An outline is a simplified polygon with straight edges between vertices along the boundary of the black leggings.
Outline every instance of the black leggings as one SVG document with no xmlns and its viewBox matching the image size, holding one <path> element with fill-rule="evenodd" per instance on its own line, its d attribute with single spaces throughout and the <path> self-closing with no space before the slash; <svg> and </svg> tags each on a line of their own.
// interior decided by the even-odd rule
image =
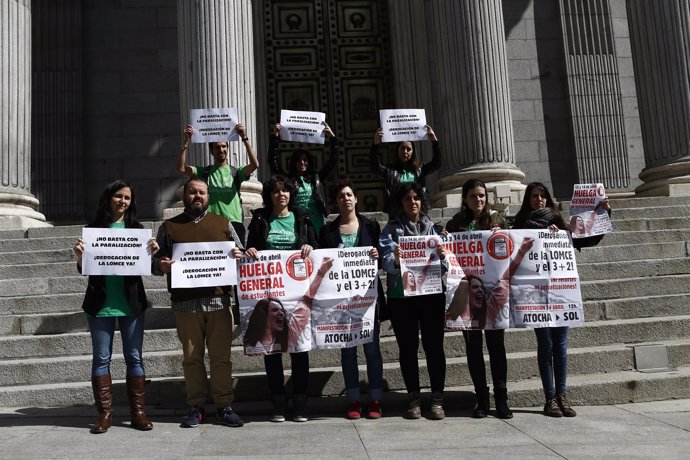
<svg viewBox="0 0 690 460">
<path fill-rule="evenodd" d="M 388 305 L 397 343 L 399 348 L 399 359 L 401 371 L 408 392 L 420 392 L 420 386 L 418 358 L 419 334 L 421 330 L 422 344 L 425 354 L 432 392 L 443 392 L 445 384 L 446 364 L 445 354 L 443 346 L 444 330 L 445 296 L 441 294 L 430 295 L 402 298 L 389 298 Z"/>
<path fill-rule="evenodd" d="M 309 373 L 309 359 L 308 352 L 299 352 L 297 353 L 290 353 L 293 388 L 293 394 L 306 394 L 308 389 Z M 284 376 L 282 358 L 282 353 L 276 353 L 264 356 L 265 366 L 269 387 L 271 395 L 285 394 Z"/>
<path fill-rule="evenodd" d="M 506 388 L 507 376 L 507 362 L 504 344 L 504 329 L 498 329 L 496 330 L 485 330 L 484 333 L 490 358 L 490 366 L 494 388 Z M 476 391 L 483 391 L 487 385 L 483 352 L 482 330 L 469 330 L 463 332 L 466 345 L 466 351 L 469 371 Z"/>
</svg>

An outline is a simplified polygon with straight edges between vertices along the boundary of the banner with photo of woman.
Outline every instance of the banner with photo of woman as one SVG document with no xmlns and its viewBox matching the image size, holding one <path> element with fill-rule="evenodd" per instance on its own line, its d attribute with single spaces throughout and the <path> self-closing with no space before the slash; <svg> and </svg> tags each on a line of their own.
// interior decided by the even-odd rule
<svg viewBox="0 0 690 460">
<path fill-rule="evenodd" d="M 441 262 L 437 254 L 437 249 L 441 242 L 441 236 L 422 235 L 424 236 L 403 236 L 399 237 L 400 259 L 400 267 L 403 285 L 404 296 L 413 296 L 443 293 Z"/>
<path fill-rule="evenodd" d="M 448 252 L 449 264 L 446 294 L 446 327 L 451 330 L 480 329 L 530 328 L 579 324 L 584 322 L 582 302 L 573 248 L 566 232 L 552 232 L 545 230 L 499 230 L 452 233 L 445 237 L 444 246 Z"/>
<path fill-rule="evenodd" d="M 592 236 L 601 235 L 612 232 L 613 228 L 608 212 L 602 207 L 606 198 L 605 189 L 602 183 L 596 184 L 575 184 L 570 206 L 570 219 L 569 224 L 571 232 L 572 238 L 583 238 Z"/>
<path fill-rule="evenodd" d="M 313 250 L 305 260 L 299 251 L 260 251 L 258 260 L 245 257 L 238 262 L 238 294 L 240 302 L 240 320 L 243 332 L 243 344 L 246 355 L 261 355 L 283 352 L 299 352 L 319 348 L 341 348 L 368 342 L 372 340 L 377 292 L 377 262 L 369 258 L 367 248 Z"/>
</svg>

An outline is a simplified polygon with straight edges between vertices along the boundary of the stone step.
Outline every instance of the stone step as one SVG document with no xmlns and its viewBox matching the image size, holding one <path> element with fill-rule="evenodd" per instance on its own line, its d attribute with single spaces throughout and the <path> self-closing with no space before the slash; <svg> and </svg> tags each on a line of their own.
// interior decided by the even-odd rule
<svg viewBox="0 0 690 460">
<path fill-rule="evenodd" d="M 53 277 L 19 278 L 0 280 L 0 297 L 33 296 L 37 295 L 58 294 L 84 293 L 87 286 L 87 277 L 80 275 L 73 275 L 76 271 L 76 265 L 69 263 L 69 268 L 74 270 L 74 272 L 62 272 L 70 274 L 67 276 Z M 144 285 L 147 291 L 154 289 L 167 289 L 165 277 L 159 276 L 143 276 Z"/>
<path fill-rule="evenodd" d="M 690 214 L 690 204 L 684 204 L 680 205 L 663 206 L 641 207 L 631 207 L 620 209 L 613 209 L 612 214 L 616 216 L 616 219 L 629 220 L 638 220 L 650 218 L 668 218 L 681 217 Z M 567 217 L 568 213 L 562 214 Z"/>
<path fill-rule="evenodd" d="M 632 278 L 672 275 L 690 274 L 690 257 L 677 258 L 630 260 L 625 263 L 617 262 L 585 263 L 578 263 L 577 268 L 580 279 L 584 281 L 588 280 L 609 279 Z"/>
<path fill-rule="evenodd" d="M 592 361 L 591 350 L 569 350 L 572 364 L 568 378 L 569 396 L 575 405 L 607 404 L 662 399 L 668 399 L 669 395 L 681 398 L 690 397 L 690 366 L 684 365 L 670 371 L 654 373 L 642 373 L 632 370 L 605 369 L 601 372 L 581 374 L 575 372 L 581 363 Z M 26 385 L 24 384 L 0 387 L 0 407 L 59 406 L 82 404 L 92 405 L 92 395 L 89 381 L 71 383 Z M 534 353 L 525 356 L 509 357 L 509 389 L 511 406 L 541 406 L 543 399 L 541 384 L 536 367 L 536 357 Z M 324 368 L 310 370 L 310 412 L 318 414 L 320 403 L 329 399 L 314 396 L 340 396 L 343 392 L 343 383 L 339 368 Z M 462 358 L 451 358 L 449 362 L 450 371 L 447 377 L 445 405 L 449 408 L 455 407 L 472 408 L 465 399 L 473 400 L 471 384 Z M 146 404 L 179 405 L 184 401 L 184 384 L 180 377 L 167 378 L 153 377 L 147 389 Z M 241 373 L 235 372 L 235 396 L 237 401 L 254 401 L 267 399 L 268 393 L 265 375 L 261 372 L 253 373 Z M 397 369 L 386 364 L 384 371 L 387 393 L 385 399 L 387 407 L 397 407 L 395 390 L 402 390 L 402 380 Z M 123 380 L 114 380 L 114 398 L 117 403 L 126 403 Z M 627 360 L 632 352 L 620 347 L 603 350 L 612 356 L 621 356 Z M 420 379 L 423 387 L 428 387 L 424 361 L 420 361 Z M 676 349 L 688 348 L 686 344 L 669 343 L 669 353 L 671 361 Z M 534 374 L 515 381 L 518 370 L 526 375 Z M 360 378 L 365 379 L 365 368 L 360 366 Z M 606 360 L 596 367 L 602 368 L 611 363 Z M 238 404 L 236 408 L 240 414 L 245 412 Z M 289 369 L 286 373 L 289 385 Z"/>
<path fill-rule="evenodd" d="M 690 303 L 690 296 L 687 294 L 663 294 L 665 295 L 624 298 L 620 298 L 585 302 L 585 317 L 587 322 L 623 319 L 674 316 L 687 314 Z"/>
<path fill-rule="evenodd" d="M 613 223 L 614 232 L 621 231 L 652 231 L 668 229 L 680 229 L 689 227 L 690 223 L 686 217 L 669 217 L 667 218 L 641 219 L 626 220 L 612 219 Z"/>
<path fill-rule="evenodd" d="M 15 265 L 35 265 L 47 263 L 68 262 L 76 264 L 76 259 L 74 253 L 70 247 L 58 250 L 29 251 L 15 252 L 5 252 L 0 260 L 2 261 L 2 265 L 6 265 L 10 266 Z"/>
<path fill-rule="evenodd" d="M 630 244 L 644 245 L 650 243 L 681 241 L 690 241 L 690 228 L 683 228 L 679 229 L 667 229 L 651 231 L 615 231 L 606 235 L 599 244 L 599 246 L 612 246 Z"/>
<path fill-rule="evenodd" d="M 84 291 L 79 293 L 24 296 L 0 297 L 0 317 L 19 314 L 23 315 L 28 314 L 62 313 L 80 311 L 84 298 Z M 149 289 L 147 292 L 147 298 L 152 304 L 161 306 L 170 304 L 170 297 L 168 291 L 164 289 Z"/>
<path fill-rule="evenodd" d="M 582 297 L 586 301 L 647 296 L 651 293 L 690 293 L 690 275 L 686 274 L 680 275 L 671 275 L 655 277 L 643 277 L 624 279 L 606 279 L 581 282 Z"/>
<path fill-rule="evenodd" d="M 60 237 L 30 238 L 8 239 L 0 240 L 0 253 L 15 252 L 19 252 L 42 251 L 71 249 L 74 245 L 76 241 L 75 237 L 70 236 L 68 237 Z"/>
<path fill-rule="evenodd" d="M 583 248 L 581 252 L 576 252 L 576 257 L 578 265 L 584 263 L 615 262 L 626 262 L 631 259 L 635 260 L 646 259 L 648 260 L 655 259 L 686 257 L 690 255 L 690 240 L 687 241 L 646 243 L 648 244 L 617 245 L 597 246 L 593 247 Z"/>
</svg>

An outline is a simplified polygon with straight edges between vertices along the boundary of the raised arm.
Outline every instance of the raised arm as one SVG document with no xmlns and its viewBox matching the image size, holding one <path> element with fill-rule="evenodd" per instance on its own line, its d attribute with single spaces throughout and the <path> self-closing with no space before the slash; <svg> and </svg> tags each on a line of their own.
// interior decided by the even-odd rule
<svg viewBox="0 0 690 460">
<path fill-rule="evenodd" d="M 515 272 L 519 267 L 526 253 L 530 250 L 533 245 L 534 241 L 532 238 L 524 238 L 520 247 L 517 252 L 516 256 L 512 259 L 510 264 L 507 270 L 503 273 L 502 280 L 509 281 L 512 277 Z"/>
<path fill-rule="evenodd" d="M 440 145 L 435 133 L 430 125 L 426 125 L 427 131 L 427 137 L 432 143 L 432 157 L 431 161 L 426 163 L 422 165 L 420 175 L 425 176 L 434 172 L 441 168 L 441 152 Z"/>
<path fill-rule="evenodd" d="M 259 161 L 257 157 L 256 153 L 249 140 L 246 127 L 241 123 L 237 123 L 236 130 L 242 141 L 247 151 L 249 163 L 242 168 L 243 173 L 246 178 L 249 178 L 253 172 L 255 172 L 259 167 Z"/>
<path fill-rule="evenodd" d="M 270 136 L 269 145 L 269 152 L 268 157 L 271 174 L 281 174 L 287 176 L 286 170 L 283 170 L 280 164 L 280 160 L 279 137 L 281 125 L 279 124 L 274 125 L 272 136 Z"/>
<path fill-rule="evenodd" d="M 381 163 L 379 155 L 379 149 L 381 141 L 383 134 L 383 129 L 379 127 L 374 135 L 374 139 L 369 152 L 369 157 L 370 169 L 372 173 L 381 175 L 386 176 L 389 169 Z"/>
<path fill-rule="evenodd" d="M 194 129 L 191 125 L 187 125 L 183 132 L 183 143 L 180 150 L 178 154 L 177 163 L 177 172 L 180 174 L 186 175 L 190 177 L 194 177 L 194 172 L 192 168 L 186 164 L 186 156 Z"/>
<path fill-rule="evenodd" d="M 340 154 L 340 146 L 336 137 L 328 124 L 324 123 L 324 129 L 323 131 L 329 139 L 329 158 L 318 173 L 321 180 L 325 180 L 336 168 Z"/>
</svg>

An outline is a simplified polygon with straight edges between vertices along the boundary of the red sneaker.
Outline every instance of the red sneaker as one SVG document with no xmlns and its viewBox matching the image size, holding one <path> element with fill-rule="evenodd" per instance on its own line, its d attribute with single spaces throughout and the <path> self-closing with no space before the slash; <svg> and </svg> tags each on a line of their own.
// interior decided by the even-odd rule
<svg viewBox="0 0 690 460">
<path fill-rule="evenodd" d="M 377 400 L 374 400 L 369 403 L 367 413 L 367 418 L 370 419 L 377 419 L 382 417 L 382 407 L 381 402 Z"/>
<path fill-rule="evenodd" d="M 348 407 L 347 413 L 346 417 L 351 420 L 355 420 L 360 418 L 361 416 L 361 403 L 358 401 L 351 401 Z"/>
</svg>

